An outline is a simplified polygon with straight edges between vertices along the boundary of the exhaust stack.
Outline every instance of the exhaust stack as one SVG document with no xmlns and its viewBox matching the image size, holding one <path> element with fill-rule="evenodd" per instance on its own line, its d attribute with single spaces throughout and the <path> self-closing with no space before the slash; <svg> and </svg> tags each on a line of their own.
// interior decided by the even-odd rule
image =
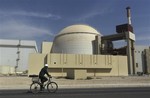
<svg viewBox="0 0 150 98">
<path fill-rule="evenodd" d="M 131 14 L 130 7 L 127 7 L 126 10 L 127 10 L 127 14 L 128 24 L 132 25 L 131 24 Z"/>
</svg>

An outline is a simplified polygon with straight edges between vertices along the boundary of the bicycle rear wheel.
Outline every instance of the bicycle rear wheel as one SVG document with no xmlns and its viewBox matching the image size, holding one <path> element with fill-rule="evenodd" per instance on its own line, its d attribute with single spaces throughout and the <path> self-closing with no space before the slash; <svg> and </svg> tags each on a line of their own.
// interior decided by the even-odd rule
<svg viewBox="0 0 150 98">
<path fill-rule="evenodd" d="M 58 87 L 57 83 L 53 82 L 50 82 L 47 86 L 47 90 L 51 93 L 55 93 L 57 91 Z"/>
<path fill-rule="evenodd" d="M 40 84 L 36 82 L 33 82 L 30 86 L 30 91 L 35 94 L 40 92 Z"/>
</svg>

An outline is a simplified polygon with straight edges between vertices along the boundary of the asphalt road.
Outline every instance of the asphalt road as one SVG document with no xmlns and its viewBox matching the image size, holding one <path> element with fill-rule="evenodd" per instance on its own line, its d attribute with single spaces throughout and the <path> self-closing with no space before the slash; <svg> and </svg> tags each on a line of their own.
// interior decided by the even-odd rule
<svg viewBox="0 0 150 98">
<path fill-rule="evenodd" d="M 137 88 L 98 88 L 82 89 L 60 89 L 55 93 L 51 94 L 45 91 L 37 94 L 33 94 L 29 92 L 27 91 L 29 90 L 0 90 L 0 98 L 149 98 L 150 94 L 150 87 L 139 87 Z"/>
</svg>

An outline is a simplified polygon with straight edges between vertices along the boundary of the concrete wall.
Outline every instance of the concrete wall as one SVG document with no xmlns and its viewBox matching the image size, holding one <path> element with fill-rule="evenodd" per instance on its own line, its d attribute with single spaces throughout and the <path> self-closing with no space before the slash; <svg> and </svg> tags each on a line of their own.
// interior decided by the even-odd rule
<svg viewBox="0 0 150 98">
<path fill-rule="evenodd" d="M 42 45 L 42 53 L 47 54 L 51 52 L 51 50 L 53 42 L 43 42 Z"/>
<path fill-rule="evenodd" d="M 5 65 L 1 66 L 0 67 L 0 74 L 6 75 L 11 74 L 15 74 L 15 68 L 11 66 Z"/>
<path fill-rule="evenodd" d="M 103 68 L 91 69 L 87 70 L 88 76 L 128 76 L 128 72 L 127 61 L 127 57 L 125 56 L 109 56 L 111 57 L 103 56 L 106 58 L 103 58 L 105 62 L 106 61 L 111 67 L 112 65 L 112 68 Z M 111 58 L 110 62 L 108 59 L 110 59 Z"/>
<path fill-rule="evenodd" d="M 72 54 L 35 54 L 31 54 L 29 58 L 29 66 L 30 64 L 29 70 L 29 74 L 37 74 L 44 64 L 45 63 L 43 62 L 48 63 L 49 67 L 49 71 L 52 76 L 63 76 L 63 77 L 67 76 L 68 73 L 72 73 L 69 71 L 83 73 L 87 72 L 87 76 L 128 76 L 127 58 L 126 56 L 121 56 L 103 55 L 90 55 Z M 85 71 L 80 71 L 80 70 L 84 70 Z M 78 74 L 79 75 L 78 73 L 74 73 L 74 74 Z M 72 71 L 73 70 L 75 71 Z"/>
<path fill-rule="evenodd" d="M 146 73 L 150 74 L 150 49 L 145 49 L 145 56 L 146 68 Z"/>
<path fill-rule="evenodd" d="M 87 79 L 87 70 L 85 69 L 71 69 L 73 70 L 68 70 L 67 75 L 68 78 L 75 79 Z"/>
<path fill-rule="evenodd" d="M 28 70 L 28 58 L 30 53 L 36 53 L 38 52 L 37 48 L 36 43 L 35 41 L 19 40 L 8 40 L 0 39 L 0 66 L 7 65 L 8 65 L 13 67 L 18 66 L 16 71 L 19 72 L 17 71 L 21 72 L 19 71 L 24 71 Z"/>
<path fill-rule="evenodd" d="M 147 46 L 135 46 L 135 73 L 140 72 L 144 72 L 145 73 L 147 69 L 145 68 L 146 66 L 145 58 L 143 52 L 144 54 L 144 49 L 149 49 L 149 47 Z"/>
<path fill-rule="evenodd" d="M 38 75 L 42 67 L 44 66 L 46 54 L 33 54 L 35 53 L 29 55 L 29 63 L 28 61 L 29 65 L 28 72 L 29 75 L 34 74 Z"/>
</svg>

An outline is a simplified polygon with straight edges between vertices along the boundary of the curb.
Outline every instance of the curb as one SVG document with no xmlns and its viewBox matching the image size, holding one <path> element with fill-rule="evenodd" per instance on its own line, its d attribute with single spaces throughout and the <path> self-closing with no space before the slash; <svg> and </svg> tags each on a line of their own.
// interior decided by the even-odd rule
<svg viewBox="0 0 150 98">
<path fill-rule="evenodd" d="M 115 88 L 130 87 L 150 87 L 150 83 L 146 84 L 140 83 L 136 84 L 87 84 L 77 85 L 79 84 L 75 85 L 59 85 L 58 83 L 58 88 L 61 89 L 72 89 L 87 88 Z M 14 86 L 0 86 L 0 90 L 6 90 L 21 89 L 30 89 L 30 85 L 26 86 L 28 85 L 16 85 Z"/>
</svg>

